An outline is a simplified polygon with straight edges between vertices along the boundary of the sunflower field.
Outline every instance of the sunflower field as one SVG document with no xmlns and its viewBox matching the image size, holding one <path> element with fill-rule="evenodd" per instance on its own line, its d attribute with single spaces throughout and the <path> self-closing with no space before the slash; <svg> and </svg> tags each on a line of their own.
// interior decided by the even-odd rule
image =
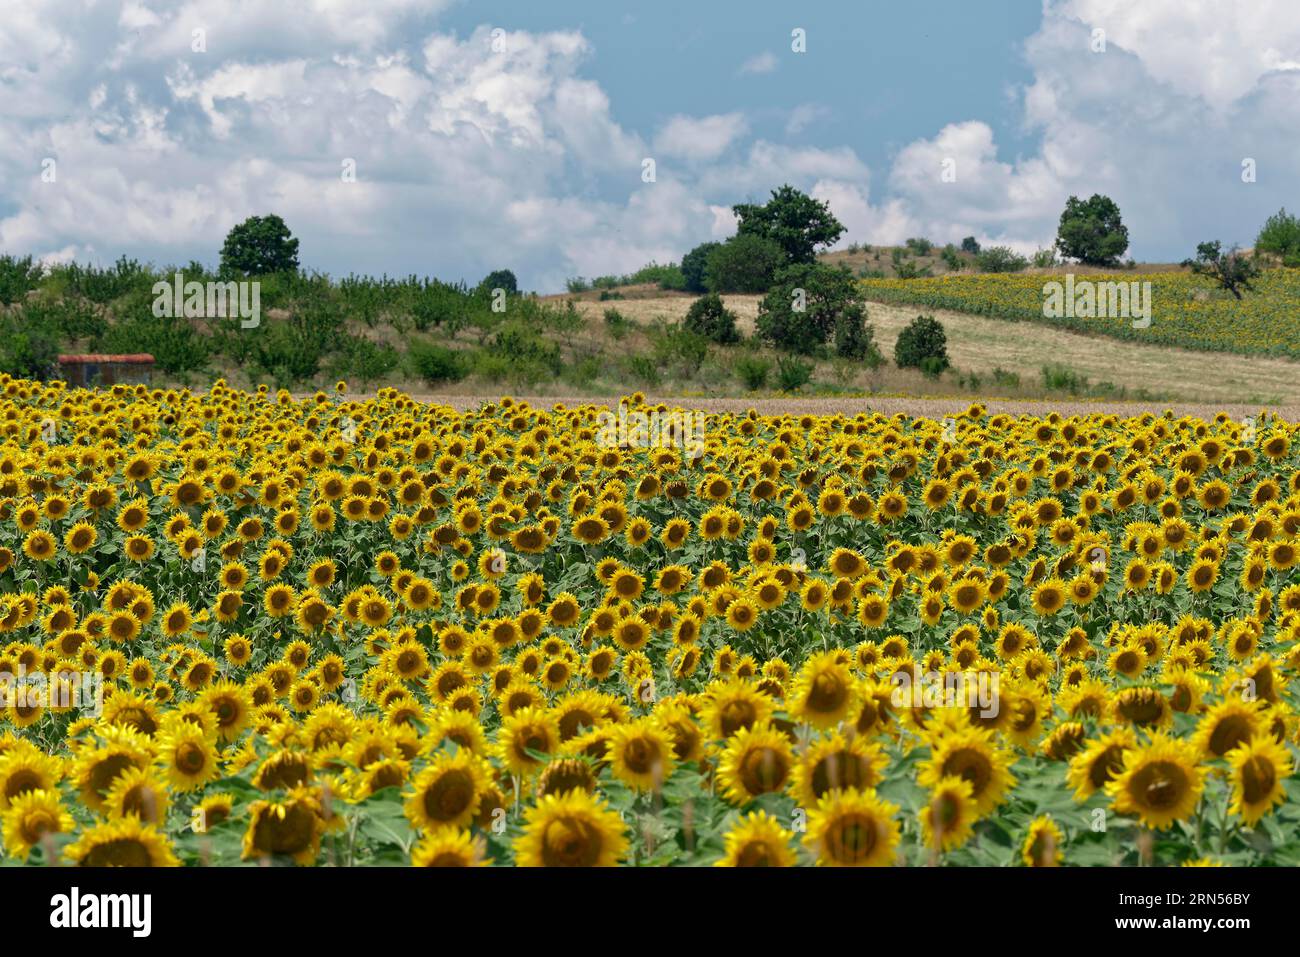
<svg viewBox="0 0 1300 957">
<path fill-rule="evenodd" d="M 1125 273 L 1076 276 L 1077 281 L 1151 283 L 1151 322 L 1144 328 L 1134 326 L 1132 319 L 1120 317 L 1052 318 L 1044 316 L 1044 283 L 1064 281 L 1062 275 L 1014 273 L 959 275 L 913 279 L 871 279 L 860 282 L 867 299 L 963 312 L 1017 321 L 1036 322 L 1119 339 L 1200 350 L 1300 358 L 1300 269 L 1282 268 L 1266 270 L 1240 302 L 1207 279 L 1187 272 Z"/>
<path fill-rule="evenodd" d="M 1265 416 L 1251 425 L 1154 415 L 1016 418 L 973 407 L 951 421 L 888 416 L 707 414 L 699 443 L 608 441 L 597 406 L 534 408 L 506 397 L 465 413 L 384 390 L 373 398 L 236 391 L 217 381 L 207 393 L 129 386 L 84 390 L 2 377 L 0 459 L 0 814 L 5 865 L 970 865 L 1300 864 L 1295 674 L 1300 661 L 1300 465 L 1292 424 Z M 621 413 L 670 413 L 629 395 Z"/>
</svg>

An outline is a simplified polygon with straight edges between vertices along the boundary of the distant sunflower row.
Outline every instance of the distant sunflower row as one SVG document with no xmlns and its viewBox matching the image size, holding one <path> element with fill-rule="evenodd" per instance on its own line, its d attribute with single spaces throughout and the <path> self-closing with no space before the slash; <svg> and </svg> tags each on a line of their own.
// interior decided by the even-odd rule
<svg viewBox="0 0 1300 957">
<path fill-rule="evenodd" d="M 1298 730 L 1293 679 L 1300 661 L 1300 464 L 1293 425 L 1263 413 L 1247 423 L 1159 416 L 1010 417 L 972 406 L 952 424 L 898 416 L 710 414 L 702 447 L 605 445 L 597 406 L 534 408 L 507 398 L 464 413 L 385 390 L 369 400 L 230 390 L 77 389 L 0 377 L 0 820 L 7 863 L 107 865 L 363 864 L 470 865 L 1048 865 L 1300 863 L 1300 805 L 1292 796 Z M 622 400 L 633 412 L 667 412 L 636 394 Z"/>
</svg>

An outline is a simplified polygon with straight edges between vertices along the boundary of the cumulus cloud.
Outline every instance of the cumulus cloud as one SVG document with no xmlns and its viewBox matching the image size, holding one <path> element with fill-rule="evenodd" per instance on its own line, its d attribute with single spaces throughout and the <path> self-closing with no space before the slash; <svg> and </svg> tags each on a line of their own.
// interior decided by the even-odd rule
<svg viewBox="0 0 1300 957">
<path fill-rule="evenodd" d="M 439 27 L 437 13 L 448 1 L 256 0 L 30 0 L 6 10 L 0 43 L 0 249 L 52 258 L 138 256 L 161 264 L 214 258 L 226 230 L 246 216 L 278 211 L 301 238 L 303 262 L 331 272 L 417 272 L 471 280 L 506 265 L 534 288 L 558 290 L 567 276 L 629 271 L 649 260 L 670 261 L 701 240 L 724 238 L 734 230 L 733 203 L 759 201 L 786 181 L 827 201 L 849 229 L 844 241 L 892 243 L 920 233 L 945 242 L 968 235 L 1025 249 L 1050 243 L 1066 196 L 1106 192 L 1118 201 L 1130 226 L 1135 254 L 1180 258 L 1206 238 L 1245 242 L 1300 175 L 1292 131 L 1300 122 L 1300 20 L 1287 0 L 1261 0 L 1244 10 L 1224 0 L 1189 5 L 1183 0 L 1046 0 L 1041 24 L 1022 51 L 1033 78 L 1015 94 L 1031 149 L 1009 156 L 984 116 L 960 117 L 896 151 L 887 167 L 872 171 L 824 119 L 828 109 L 809 102 L 777 115 L 787 143 L 755 135 L 743 112 L 671 113 L 654 131 L 626 127 L 596 71 L 592 43 L 576 28 L 539 32 L 478 29 L 461 36 Z M 779 60 L 765 52 L 741 66 L 746 75 L 772 71 Z M 1258 166 L 1258 183 L 1242 183 L 1241 162 L 1250 157 Z M 661 157 L 654 182 L 642 180 L 642 160 Z M 1094 53 L 1091 40 L 1104 29 L 1107 51 Z M 339 176 L 343 163 L 355 163 L 356 183 Z M 57 164 L 53 183 L 40 175 L 47 159 Z"/>
<path fill-rule="evenodd" d="M 663 155 L 691 160 L 714 160 L 727 150 L 729 146 L 745 133 L 747 125 L 741 113 L 730 113 L 696 118 L 682 115 L 673 116 L 662 126 L 655 139 L 655 150 Z"/>
</svg>

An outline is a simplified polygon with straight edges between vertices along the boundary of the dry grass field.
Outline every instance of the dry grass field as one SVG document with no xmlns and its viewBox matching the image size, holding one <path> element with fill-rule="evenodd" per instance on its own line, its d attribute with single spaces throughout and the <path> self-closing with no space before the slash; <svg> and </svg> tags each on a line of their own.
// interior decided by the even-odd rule
<svg viewBox="0 0 1300 957">
<path fill-rule="evenodd" d="M 1033 399 L 1043 365 L 1061 364 L 1095 384 L 1108 383 L 1132 396 L 1148 395 L 1155 402 L 1199 403 L 1208 406 L 1300 406 L 1300 363 L 1281 359 L 1238 356 L 1124 342 L 1044 327 L 1020 325 L 1002 320 L 940 310 L 927 310 L 944 324 L 952 366 L 963 373 L 974 373 L 984 382 L 983 394 Z M 680 321 L 694 300 L 688 295 L 662 293 L 650 286 L 621 289 L 624 299 L 600 302 L 593 293 L 573 297 L 593 336 L 606 336 L 602 316 L 612 307 L 637 326 L 648 328 L 657 320 Z M 874 376 L 863 372 L 849 384 L 874 392 L 937 396 L 961 391 L 950 375 L 939 381 L 927 380 L 917 372 L 894 369 L 891 364 Z M 870 302 L 869 319 L 882 354 L 891 358 L 898 333 L 921 310 Z M 746 336 L 753 332 L 760 296 L 730 295 L 722 297 Z M 994 381 L 995 368 L 1020 376 L 1020 388 Z"/>
</svg>

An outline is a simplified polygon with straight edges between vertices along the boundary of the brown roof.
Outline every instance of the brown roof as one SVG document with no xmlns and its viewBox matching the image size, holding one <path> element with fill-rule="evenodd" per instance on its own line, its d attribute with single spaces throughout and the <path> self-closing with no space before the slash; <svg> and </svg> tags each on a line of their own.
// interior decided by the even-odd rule
<svg viewBox="0 0 1300 957">
<path fill-rule="evenodd" d="M 92 363 L 103 364 L 107 363 L 126 364 L 152 364 L 155 360 L 151 354 L 60 354 L 57 361 L 61 364 L 83 364 Z"/>
</svg>

